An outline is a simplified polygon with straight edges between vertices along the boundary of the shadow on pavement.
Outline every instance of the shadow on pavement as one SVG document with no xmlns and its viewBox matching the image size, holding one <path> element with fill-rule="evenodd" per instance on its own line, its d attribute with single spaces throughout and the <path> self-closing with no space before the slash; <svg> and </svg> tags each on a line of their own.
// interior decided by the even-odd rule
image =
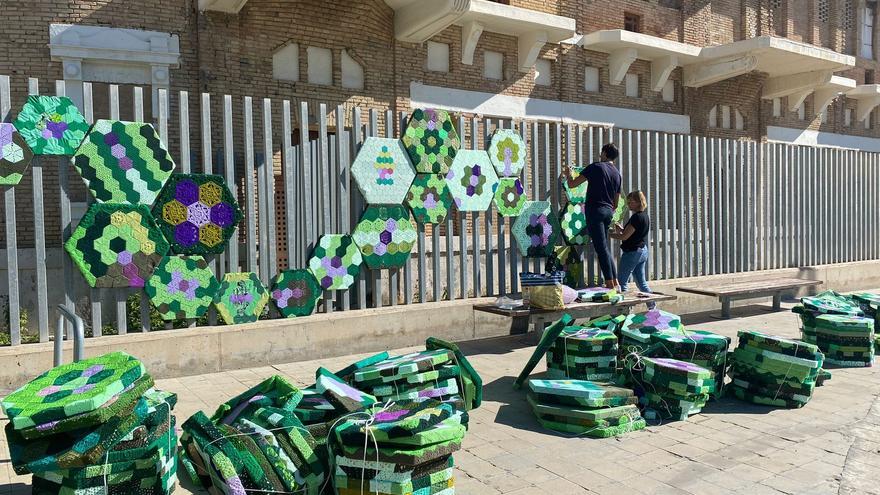
<svg viewBox="0 0 880 495">
<path fill-rule="evenodd" d="M 517 335 L 496 337 L 462 342 L 457 343 L 460 349 L 466 356 L 480 354 L 493 354 L 497 355 L 506 354 L 518 349 L 533 347 L 535 343 L 528 334 L 523 335 Z"/>
</svg>

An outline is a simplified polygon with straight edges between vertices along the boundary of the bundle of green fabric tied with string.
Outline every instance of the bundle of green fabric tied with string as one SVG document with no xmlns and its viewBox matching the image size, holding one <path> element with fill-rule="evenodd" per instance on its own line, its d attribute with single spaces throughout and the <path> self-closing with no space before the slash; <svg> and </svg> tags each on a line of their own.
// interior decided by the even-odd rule
<svg viewBox="0 0 880 495">
<path fill-rule="evenodd" d="M 553 342 L 547 351 L 546 360 L 549 376 L 553 378 L 568 378 L 580 380 L 610 381 L 615 377 L 618 357 L 618 338 L 612 329 L 591 327 L 587 326 L 573 325 L 564 327 L 559 335 Z"/>
<path fill-rule="evenodd" d="M 825 363 L 841 367 L 861 367 L 872 366 L 875 354 L 875 324 L 877 295 L 864 293 L 851 296 L 846 296 L 828 291 L 813 297 L 802 298 L 802 304 L 794 307 L 792 311 L 800 315 L 802 340 L 809 343 L 816 344 L 825 356 Z"/>
<path fill-rule="evenodd" d="M 816 345 L 781 337 L 768 335 L 755 331 L 739 331 L 738 336 L 738 345 L 731 355 L 729 374 L 731 382 L 727 387 L 728 391 L 737 398 L 758 404 L 792 408 L 802 407 L 811 399 L 813 391 L 821 374 L 824 356 Z"/>
<path fill-rule="evenodd" d="M 175 489 L 177 463 L 175 421 L 172 411 L 177 399 L 176 395 L 153 389 L 153 380 L 139 360 L 125 353 L 116 352 L 53 368 L 9 395 L 0 403 L 10 421 L 6 428 L 12 466 L 17 474 L 33 473 L 33 493 L 83 495 L 96 493 L 111 494 L 168 494 Z"/>
<path fill-rule="evenodd" d="M 710 394 L 715 392 L 716 383 L 712 371 L 692 363 L 670 358 L 639 356 L 630 367 L 630 372 L 641 390 L 641 401 L 646 419 L 660 419 L 685 420 L 688 416 L 699 413 L 708 401 Z"/>
<path fill-rule="evenodd" d="M 543 427 L 566 434 L 599 438 L 606 438 L 645 428 L 646 424 L 638 408 L 638 399 L 632 390 L 597 382 L 582 380 L 556 380 L 530 379 L 528 383 L 528 390 L 526 398 L 538 421 Z"/>
<path fill-rule="evenodd" d="M 715 389 L 709 394 L 715 398 L 722 393 L 728 362 L 728 350 L 730 339 L 724 336 L 701 330 L 689 330 L 682 326 L 676 330 L 668 330 L 651 334 L 651 346 L 644 354 L 649 357 L 665 357 L 691 363 L 711 371 Z"/>
</svg>

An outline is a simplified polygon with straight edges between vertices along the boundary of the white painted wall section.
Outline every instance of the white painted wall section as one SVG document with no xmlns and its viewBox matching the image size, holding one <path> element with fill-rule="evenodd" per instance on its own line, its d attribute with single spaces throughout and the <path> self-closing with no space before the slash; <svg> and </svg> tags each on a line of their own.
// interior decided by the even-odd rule
<svg viewBox="0 0 880 495">
<path fill-rule="evenodd" d="M 364 69 L 362 65 L 353 58 L 350 55 L 347 50 L 342 50 L 341 57 L 342 87 L 350 89 L 364 89 Z"/>
<path fill-rule="evenodd" d="M 281 48 L 273 54 L 273 78 L 278 80 L 291 81 L 295 82 L 299 80 L 299 46 L 295 43 L 291 43 Z"/>
<path fill-rule="evenodd" d="M 308 66 L 307 70 L 308 76 L 308 82 L 312 84 L 325 85 L 333 85 L 333 72 L 332 51 L 326 48 L 312 47 L 308 47 L 307 52 Z"/>
<path fill-rule="evenodd" d="M 767 137 L 768 141 L 782 142 L 800 145 L 832 147 L 851 149 L 873 152 L 880 152 L 880 138 L 873 138 L 824 132 L 775 126 L 767 126 Z"/>
<path fill-rule="evenodd" d="M 534 119 L 578 123 L 587 123 L 631 129 L 661 131 L 679 133 L 691 133 L 690 120 L 688 116 L 594 105 L 571 103 L 543 99 L 513 96 L 449 88 L 423 84 L 418 82 L 410 82 L 410 98 L 412 108 L 425 107 L 436 107 L 454 111 L 472 113 L 480 115 L 518 119 Z"/>
</svg>

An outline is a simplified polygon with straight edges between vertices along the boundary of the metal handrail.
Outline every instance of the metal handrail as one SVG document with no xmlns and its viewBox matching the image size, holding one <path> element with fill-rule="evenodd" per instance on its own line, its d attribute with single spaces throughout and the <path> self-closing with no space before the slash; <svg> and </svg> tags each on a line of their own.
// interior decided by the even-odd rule
<svg viewBox="0 0 880 495">
<path fill-rule="evenodd" d="M 62 364 L 63 358 L 63 346 L 65 319 L 73 324 L 73 346 L 74 362 L 82 360 L 84 351 L 84 323 L 82 319 L 63 305 L 59 304 L 57 308 L 59 315 L 58 323 L 55 331 L 54 354 L 54 366 L 58 366 Z"/>
</svg>

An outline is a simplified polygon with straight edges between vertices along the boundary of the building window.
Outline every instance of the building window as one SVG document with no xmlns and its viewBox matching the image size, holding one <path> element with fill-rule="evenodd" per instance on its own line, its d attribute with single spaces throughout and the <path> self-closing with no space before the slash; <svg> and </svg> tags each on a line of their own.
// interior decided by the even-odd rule
<svg viewBox="0 0 880 495">
<path fill-rule="evenodd" d="M 721 127 L 724 129 L 731 129 L 731 116 L 730 107 L 724 104 L 721 108 Z"/>
<path fill-rule="evenodd" d="M 295 43 L 284 46 L 273 54 L 273 75 L 274 79 L 295 82 L 299 80 L 299 46 Z"/>
<path fill-rule="evenodd" d="M 861 24 L 861 45 L 860 54 L 862 58 L 874 59 L 873 42 L 874 21 L 876 13 L 876 4 L 870 3 L 863 9 Z"/>
<path fill-rule="evenodd" d="M 535 74 L 534 78 L 536 85 L 549 86 L 552 84 L 551 71 L 551 61 L 546 59 L 537 59 L 535 66 Z"/>
<path fill-rule="evenodd" d="M 627 97 L 638 98 L 639 96 L 639 76 L 636 74 L 626 74 L 625 79 L 625 93 Z"/>
<path fill-rule="evenodd" d="M 444 43 L 440 43 L 429 41 L 427 43 L 427 70 L 431 71 L 449 73 L 449 45 Z"/>
<path fill-rule="evenodd" d="M 829 0 L 819 0 L 817 8 L 818 12 L 818 17 L 819 21 L 823 23 L 827 23 L 829 19 Z"/>
<path fill-rule="evenodd" d="M 624 29 L 633 32 L 640 33 L 642 29 L 641 20 L 641 16 L 628 12 L 624 12 Z"/>
<path fill-rule="evenodd" d="M 502 53 L 491 51 L 484 51 L 484 76 L 486 79 L 497 80 L 503 80 L 503 60 L 504 58 Z"/>
<path fill-rule="evenodd" d="M 308 66 L 307 70 L 309 83 L 320 85 L 333 85 L 333 68 L 332 51 L 326 48 L 312 47 L 307 47 L 307 60 Z"/>
<path fill-rule="evenodd" d="M 674 81 L 668 80 L 664 85 L 661 92 L 662 100 L 670 103 L 675 101 L 675 86 Z"/>
<path fill-rule="evenodd" d="M 797 109 L 797 115 L 799 120 L 805 120 L 806 113 L 805 110 L 805 102 L 801 102 Z"/>
<path fill-rule="evenodd" d="M 848 108 L 845 109 L 844 121 L 844 125 L 848 127 L 851 126 L 852 122 L 852 109 Z"/>
<path fill-rule="evenodd" d="M 772 113 L 773 117 L 781 117 L 782 114 L 781 109 L 781 99 L 779 98 L 773 98 L 772 103 Z"/>
<path fill-rule="evenodd" d="M 735 129 L 740 131 L 744 130 L 744 118 L 740 111 L 737 109 L 735 109 Z"/>
<path fill-rule="evenodd" d="M 599 69 L 596 67 L 585 67 L 585 78 L 584 87 L 585 91 L 592 92 L 599 92 Z"/>
<path fill-rule="evenodd" d="M 717 106 L 713 106 L 710 110 L 708 116 L 708 127 L 711 128 L 716 128 L 717 126 Z"/>
<path fill-rule="evenodd" d="M 866 118 L 865 118 L 863 122 L 865 130 L 871 129 L 873 110 L 872 112 L 868 114 Z"/>
<path fill-rule="evenodd" d="M 350 55 L 347 50 L 342 50 L 341 68 L 342 74 L 342 85 L 344 88 L 355 89 L 364 89 L 364 71 L 363 66 Z"/>
</svg>

